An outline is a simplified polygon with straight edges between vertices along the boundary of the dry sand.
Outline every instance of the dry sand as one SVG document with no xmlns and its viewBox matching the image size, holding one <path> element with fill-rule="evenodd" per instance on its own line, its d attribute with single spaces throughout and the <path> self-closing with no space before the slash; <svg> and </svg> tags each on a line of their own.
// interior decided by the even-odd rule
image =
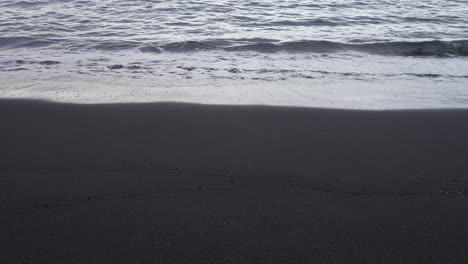
<svg viewBox="0 0 468 264">
<path fill-rule="evenodd" d="M 142 104 L 77 105 L 23 100 L 0 100 L 0 263 L 468 263 L 468 110 L 361 111 L 255 106 L 222 106 L 166 103 Z"/>
</svg>

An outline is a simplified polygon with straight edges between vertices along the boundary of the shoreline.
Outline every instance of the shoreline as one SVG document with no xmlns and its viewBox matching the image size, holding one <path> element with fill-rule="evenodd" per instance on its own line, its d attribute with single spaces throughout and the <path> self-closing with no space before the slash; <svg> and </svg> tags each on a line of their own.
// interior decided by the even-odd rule
<svg viewBox="0 0 468 264">
<path fill-rule="evenodd" d="M 354 80 L 297 79 L 272 81 L 243 79 L 226 81 L 217 81 L 205 79 L 179 79 L 171 77 L 159 79 L 160 83 L 156 85 L 151 80 L 125 79 L 95 79 L 91 77 L 86 80 L 74 77 L 60 81 L 46 80 L 40 81 L 34 80 L 26 81 L 23 73 L 15 72 L 18 76 L 4 76 L 7 82 L 0 89 L 0 100 L 28 100 L 47 101 L 68 104 L 104 105 L 125 104 L 150 104 L 154 103 L 169 104 L 176 102 L 184 104 L 190 104 L 240 106 L 265 106 L 295 108 L 310 108 L 323 109 L 375 111 L 400 110 L 418 110 L 433 109 L 437 110 L 450 109 L 467 109 L 468 95 L 464 93 L 464 83 L 446 80 L 434 83 L 436 79 L 430 78 L 407 80 L 384 80 L 376 81 Z"/>
<path fill-rule="evenodd" d="M 148 103 L 81 105 L 29 100 L 1 100 L 0 105 L 0 195 L 0 233 L 5 234 L 0 240 L 9 253 L 0 257 L 0 262 L 13 263 L 29 260 L 39 263 L 71 262 L 88 263 L 106 262 L 215 263 L 298 263 L 310 261 L 317 263 L 387 263 L 462 263 L 467 261 L 468 243 L 468 161 L 468 110 L 351 110 L 266 106 L 203 105 L 180 103 Z"/>
</svg>

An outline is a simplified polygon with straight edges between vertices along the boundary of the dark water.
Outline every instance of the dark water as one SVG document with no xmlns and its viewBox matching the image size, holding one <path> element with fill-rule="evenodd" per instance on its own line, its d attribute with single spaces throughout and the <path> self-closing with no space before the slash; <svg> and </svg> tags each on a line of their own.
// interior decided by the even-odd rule
<svg viewBox="0 0 468 264">
<path fill-rule="evenodd" d="M 464 93 L 463 87 L 468 83 L 468 1 L 411 1 L 407 0 L 393 1 L 380 0 L 360 1 L 288 1 L 272 0 L 250 1 L 197 1 L 103 0 L 99 1 L 45 0 L 24 1 L 0 0 L 0 76 L 6 84 L 21 81 L 87 81 L 127 85 L 131 84 L 162 87 L 216 85 L 261 81 L 265 82 L 291 80 L 307 82 L 312 85 L 348 80 L 386 83 L 398 80 L 409 84 L 422 82 L 426 89 L 438 86 L 440 82 L 451 83 L 459 95 Z"/>
<path fill-rule="evenodd" d="M 222 49 L 235 46 L 234 50 L 274 51 L 327 52 L 343 49 L 351 49 L 388 54 L 411 55 L 415 54 L 430 55 L 451 54 L 468 56 L 467 41 L 449 41 L 468 39 L 468 3 L 464 1 L 393 1 L 376 0 L 364 1 L 289 1 L 273 0 L 251 1 L 193 1 L 103 0 L 99 1 L 35 0 L 23 1 L 9 0 L 0 2 L 1 13 L 0 22 L 2 36 L 0 42 L 1 48 L 47 47 L 54 49 L 79 50 L 112 50 L 141 49 L 148 51 L 174 51 L 179 52 L 209 49 Z M 348 46 L 341 43 L 364 43 L 385 43 Z"/>
</svg>

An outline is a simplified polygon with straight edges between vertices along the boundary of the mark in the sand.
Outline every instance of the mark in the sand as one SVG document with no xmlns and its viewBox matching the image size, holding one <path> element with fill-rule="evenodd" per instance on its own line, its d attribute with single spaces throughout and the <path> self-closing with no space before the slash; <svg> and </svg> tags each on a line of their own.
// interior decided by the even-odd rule
<svg viewBox="0 0 468 264">
<path fill-rule="evenodd" d="M 92 203 L 109 200 L 115 200 L 117 199 L 124 200 L 167 193 L 187 192 L 200 191 L 227 191 L 231 189 L 227 188 L 218 188 L 206 186 L 198 186 L 195 188 L 169 189 L 163 189 L 146 192 L 128 194 L 124 195 L 105 195 L 89 196 L 85 199 L 78 200 L 64 203 L 56 203 L 46 202 L 41 204 L 35 205 L 16 207 L 0 207 L 0 211 L 13 211 L 35 209 L 39 209 L 60 208 Z"/>
<path fill-rule="evenodd" d="M 235 185 L 243 181 L 246 182 L 272 185 L 271 184 L 289 188 L 301 188 L 308 191 L 326 193 L 340 195 L 365 196 L 422 196 L 445 195 L 468 195 L 468 190 L 449 191 L 441 190 L 439 192 L 427 191 L 412 192 L 370 191 L 343 191 L 328 189 L 312 184 L 305 183 L 275 178 L 253 178 L 237 176 L 229 172 L 222 173 L 202 171 L 188 169 L 174 168 L 176 169 L 156 170 L 151 168 L 147 168 L 143 171 L 155 173 L 164 173 L 186 175 L 212 177 L 227 177 L 232 186 L 229 188 L 219 188 L 199 185 L 195 187 L 191 187 L 178 189 L 162 189 L 146 192 L 118 195 L 103 195 L 89 196 L 85 199 L 63 203 L 54 203 L 48 202 L 36 205 L 16 207 L 0 207 L 0 211 L 12 211 L 34 209 L 40 209 L 66 207 L 83 204 L 115 199 L 129 199 L 160 194 L 167 193 L 194 191 L 229 191 L 235 189 Z M 46 169 L 22 169 L 26 171 L 48 170 Z M 110 172 L 114 169 L 102 169 L 97 171 L 105 171 Z"/>
</svg>

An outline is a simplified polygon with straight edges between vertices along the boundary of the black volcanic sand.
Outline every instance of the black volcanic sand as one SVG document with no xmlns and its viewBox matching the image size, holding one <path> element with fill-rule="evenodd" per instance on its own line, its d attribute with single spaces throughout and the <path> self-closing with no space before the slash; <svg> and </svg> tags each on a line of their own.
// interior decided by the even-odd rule
<svg viewBox="0 0 468 264">
<path fill-rule="evenodd" d="M 213 106 L 190 104 L 137 104 L 79 105 L 20 100 L 0 100 L 0 263 L 393 263 L 468 263 L 468 111 L 458 110 L 382 111 L 361 111 L 255 106 Z"/>
</svg>

